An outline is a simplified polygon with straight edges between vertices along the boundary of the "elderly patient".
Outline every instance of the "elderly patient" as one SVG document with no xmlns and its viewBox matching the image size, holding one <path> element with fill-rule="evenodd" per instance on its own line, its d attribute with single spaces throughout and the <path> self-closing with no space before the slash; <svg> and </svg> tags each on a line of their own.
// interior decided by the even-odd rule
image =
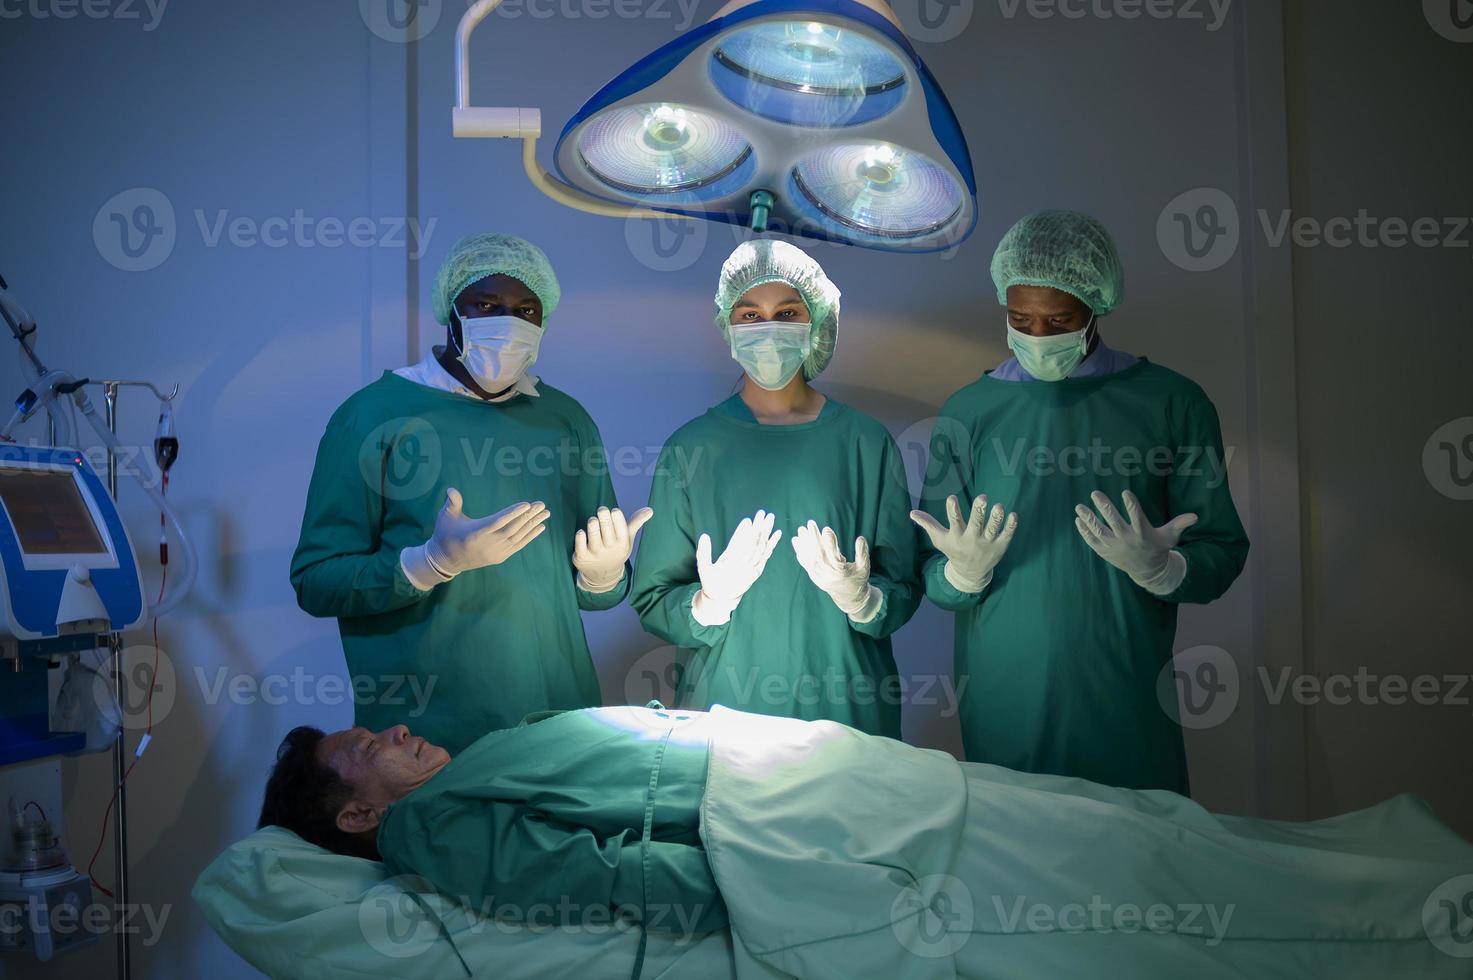
<svg viewBox="0 0 1473 980">
<path fill-rule="evenodd" d="M 382 860 L 393 873 L 421 875 L 440 891 L 476 909 L 546 920 L 548 913 L 561 924 L 609 922 L 611 913 L 641 923 L 646 929 L 692 935 L 727 928 L 726 913 L 698 837 L 698 809 L 704 788 L 707 747 L 649 738 L 647 732 L 609 724 L 597 710 L 531 714 L 518 728 L 487 734 L 453 757 L 401 724 L 375 733 L 359 727 L 328 734 L 306 725 L 292 730 L 281 743 L 257 826 L 280 825 L 308 841 L 338 853 Z"/>
</svg>

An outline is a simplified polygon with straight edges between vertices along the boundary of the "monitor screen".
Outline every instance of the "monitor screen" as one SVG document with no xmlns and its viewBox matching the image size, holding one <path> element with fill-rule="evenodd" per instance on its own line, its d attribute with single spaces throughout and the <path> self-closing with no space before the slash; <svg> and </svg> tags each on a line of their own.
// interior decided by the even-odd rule
<svg viewBox="0 0 1473 980">
<path fill-rule="evenodd" d="M 108 550 L 72 473 L 66 470 L 21 468 L 0 466 L 0 498 L 14 526 L 22 551 L 31 555 L 106 554 Z"/>
</svg>

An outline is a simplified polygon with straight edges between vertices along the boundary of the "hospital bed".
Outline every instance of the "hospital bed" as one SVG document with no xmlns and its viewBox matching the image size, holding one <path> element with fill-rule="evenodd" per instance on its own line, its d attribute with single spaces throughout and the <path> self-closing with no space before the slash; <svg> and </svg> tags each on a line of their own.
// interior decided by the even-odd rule
<svg viewBox="0 0 1473 980">
<path fill-rule="evenodd" d="M 563 927 L 484 917 L 412 877 L 391 877 L 380 863 L 332 854 L 277 828 L 262 829 L 227 849 L 200 876 L 192 893 L 217 933 L 249 963 L 275 978 L 564 978 L 615 980 L 633 978 L 644 941 L 642 980 L 1052 980 L 1073 975 L 1105 980 L 1273 980 L 1295 978 L 1469 980 L 1467 907 L 1473 896 L 1473 847 L 1436 820 L 1422 803 L 1406 795 L 1362 811 L 1306 824 L 1217 816 L 1175 793 L 1116 789 L 1065 777 L 1022 774 L 862 734 L 839 724 L 748 716 L 717 706 L 706 720 L 711 752 L 700 816 L 702 841 L 729 914 L 731 930 L 694 937 L 640 932 L 632 925 Z"/>
</svg>

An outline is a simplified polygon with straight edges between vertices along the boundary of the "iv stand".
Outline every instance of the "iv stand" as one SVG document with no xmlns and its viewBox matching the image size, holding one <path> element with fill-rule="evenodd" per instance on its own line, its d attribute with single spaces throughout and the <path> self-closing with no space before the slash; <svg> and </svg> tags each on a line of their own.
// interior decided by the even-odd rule
<svg viewBox="0 0 1473 980">
<path fill-rule="evenodd" d="M 124 918 L 128 913 L 130 867 L 128 853 L 127 795 L 125 779 L 128 764 L 124 731 L 120 731 L 110 750 L 111 765 L 116 796 L 113 821 L 115 883 L 113 900 L 116 912 Z M 105 405 L 105 421 L 113 436 L 117 435 L 117 404 L 119 389 L 124 386 L 146 387 L 162 402 L 171 401 L 178 393 L 178 384 L 167 396 L 150 382 L 106 379 L 88 382 L 102 385 Z M 123 636 L 119 631 L 103 635 L 102 644 L 111 653 L 113 693 L 119 707 L 125 704 L 125 680 L 122 667 Z M 116 935 L 115 974 L 118 980 L 131 980 L 131 948 L 127 929 L 119 928 Z M 117 454 L 107 446 L 106 484 L 110 495 L 116 500 L 118 491 Z M 54 420 L 48 419 L 49 441 L 55 441 Z"/>
<path fill-rule="evenodd" d="M 111 754 L 114 783 L 117 795 L 113 821 L 115 878 L 114 904 L 120 915 L 126 917 L 129 909 L 129 880 L 128 831 L 125 778 L 128 766 L 124 729 L 113 743 Z M 119 389 L 124 386 L 146 387 L 163 402 L 171 401 L 178 393 L 178 385 L 166 396 L 150 382 L 103 379 L 90 382 L 103 386 L 106 424 L 115 437 L 117 432 L 117 404 Z M 124 705 L 125 683 L 122 662 L 123 638 L 120 632 L 106 634 L 105 644 L 111 652 L 114 695 L 120 707 Z M 131 980 L 131 952 L 128 930 L 119 927 L 116 938 L 116 977 L 120 980 Z M 107 466 L 106 481 L 109 494 L 116 500 L 118 491 L 117 455 L 109 445 L 107 449 Z"/>
<path fill-rule="evenodd" d="M 111 765 L 116 795 L 113 821 L 115 882 L 114 887 L 115 912 L 126 917 L 129 888 L 129 868 L 127 848 L 127 806 L 125 782 L 126 762 L 124 751 L 124 729 L 120 731 L 110 750 Z M 121 667 L 121 634 L 114 632 L 105 635 L 101 644 L 110 651 L 113 664 L 112 676 L 114 697 L 120 706 L 124 703 L 124 679 Z M 127 931 L 120 927 L 116 933 L 115 974 L 118 980 L 131 980 L 131 951 Z M 106 423 L 116 435 L 116 382 L 103 382 L 106 407 Z M 113 451 L 107 447 L 107 485 L 109 493 L 116 499 L 117 490 L 116 463 Z M 55 420 L 48 417 L 48 442 L 55 443 Z"/>
<path fill-rule="evenodd" d="M 128 833 L 125 778 L 128 766 L 124 730 L 112 744 L 111 757 L 116 799 L 113 820 L 115 877 L 114 908 L 122 916 L 127 916 L 129 888 Z M 26 339 L 36 332 L 36 324 L 23 309 L 2 298 L 9 285 L 0 276 L 0 317 L 9 327 L 23 352 L 41 377 L 48 372 Z M 120 387 L 146 387 L 162 402 L 170 402 L 178 395 L 178 384 L 166 395 L 150 382 L 113 379 L 86 379 L 83 384 L 99 384 L 103 388 L 105 404 L 105 423 L 115 443 L 117 430 L 117 400 Z M 106 634 L 101 644 L 111 652 L 114 696 L 120 708 L 124 704 L 125 682 L 122 670 L 121 653 L 124 647 L 122 633 L 114 631 Z M 116 938 L 116 980 L 131 980 L 131 952 L 128 933 L 120 924 Z M 113 446 L 107 445 L 107 486 L 109 494 L 116 500 L 118 487 L 117 457 Z M 48 439 L 55 444 L 55 420 L 48 410 Z M 192 576 L 193 562 L 191 558 L 188 576 Z"/>
</svg>

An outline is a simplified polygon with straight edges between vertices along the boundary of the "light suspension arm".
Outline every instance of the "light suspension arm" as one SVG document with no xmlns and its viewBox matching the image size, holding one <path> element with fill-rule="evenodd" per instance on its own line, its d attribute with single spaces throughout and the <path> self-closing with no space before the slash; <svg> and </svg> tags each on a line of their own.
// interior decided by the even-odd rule
<svg viewBox="0 0 1473 980">
<path fill-rule="evenodd" d="M 477 27 L 503 0 L 477 0 L 462 17 L 457 28 L 455 58 L 456 84 L 456 105 L 453 110 L 452 133 L 455 138 L 514 138 L 523 140 L 523 161 L 527 175 L 534 187 L 559 204 L 596 215 L 625 218 L 690 218 L 686 215 L 606 202 L 558 179 L 538 164 L 535 153 L 536 142 L 541 133 L 540 109 L 533 107 L 478 107 L 470 104 L 470 37 Z"/>
</svg>

